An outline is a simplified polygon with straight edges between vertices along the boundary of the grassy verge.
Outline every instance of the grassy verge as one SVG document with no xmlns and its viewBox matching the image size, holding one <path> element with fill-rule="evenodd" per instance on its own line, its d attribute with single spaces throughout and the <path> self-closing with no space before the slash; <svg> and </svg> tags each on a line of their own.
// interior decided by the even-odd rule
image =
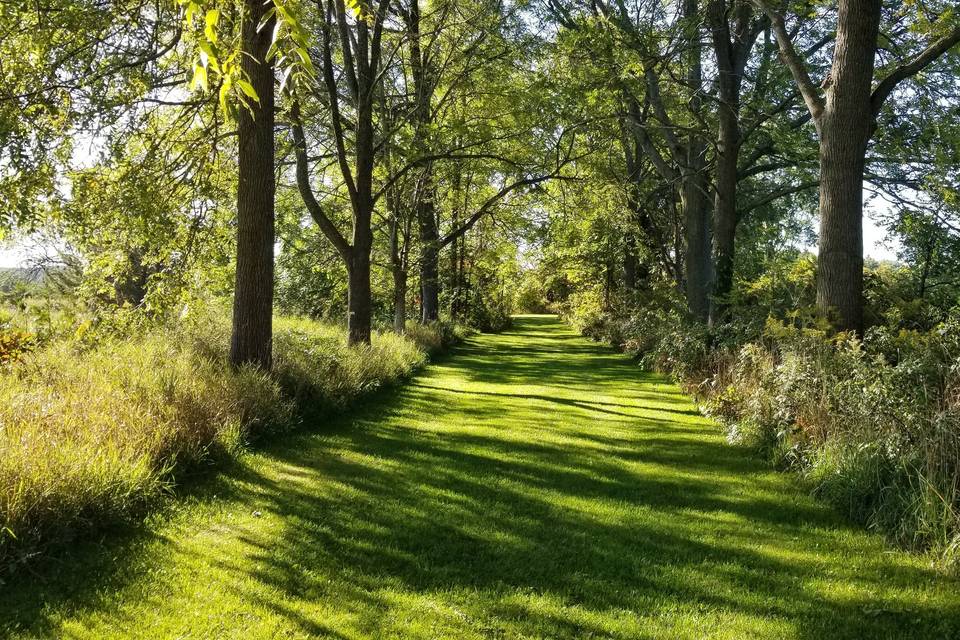
<svg viewBox="0 0 960 640">
<path fill-rule="evenodd" d="M 274 337 L 275 367 L 270 375 L 250 369 L 234 370 L 225 364 L 230 329 L 223 313 L 202 313 L 166 327 L 123 339 L 58 341 L 32 354 L 0 374 L 0 562 L 13 565 L 36 553 L 42 544 L 74 538 L 77 534 L 139 513 L 170 486 L 175 473 L 212 457 L 234 455 L 254 439 L 293 427 L 304 413 L 315 416 L 344 407 L 360 396 L 403 378 L 426 362 L 428 351 L 439 349 L 457 336 L 442 327 L 417 328 L 413 339 L 379 332 L 369 347 L 346 348 L 342 328 L 305 319 L 277 317 Z"/>
<path fill-rule="evenodd" d="M 697 397 L 706 413 L 722 424 L 730 441 L 758 452 L 779 469 L 797 471 L 813 492 L 867 528 L 883 532 L 893 543 L 918 551 L 935 551 L 944 567 L 960 568 L 960 307 L 931 331 L 922 332 L 875 326 L 861 339 L 848 334 L 831 335 L 815 328 L 799 328 L 769 319 L 761 335 L 747 340 L 732 327 L 708 338 L 706 327 L 686 320 L 681 314 L 643 307 L 627 315 L 596 317 L 581 329 L 636 356 L 646 368 L 671 374 Z"/>
</svg>

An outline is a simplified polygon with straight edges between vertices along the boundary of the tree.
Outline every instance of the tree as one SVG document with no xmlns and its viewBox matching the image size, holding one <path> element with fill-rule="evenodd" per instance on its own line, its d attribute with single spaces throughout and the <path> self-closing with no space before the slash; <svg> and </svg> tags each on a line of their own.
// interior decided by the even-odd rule
<svg viewBox="0 0 960 640">
<path fill-rule="evenodd" d="M 315 197 L 310 177 L 310 163 L 300 104 L 295 104 L 291 114 L 298 188 L 309 213 L 343 260 L 348 274 L 347 328 L 349 344 L 370 344 L 371 335 L 372 305 L 370 284 L 371 252 L 373 245 L 372 219 L 377 196 L 374 192 L 374 173 L 377 157 L 375 120 L 381 63 L 384 26 L 390 6 L 389 2 L 380 2 L 362 9 L 355 16 L 348 16 L 343 0 L 330 0 L 327 4 L 318 3 L 320 13 L 317 17 L 320 42 L 320 69 L 324 94 L 312 96 L 329 108 L 330 126 L 335 158 L 350 204 L 353 232 L 349 241 L 332 220 L 329 210 Z M 334 39 L 339 46 L 342 75 L 334 58 Z M 354 149 L 349 149 L 346 131 L 352 129 Z"/>
<path fill-rule="evenodd" d="M 817 304 L 824 315 L 831 315 L 836 329 L 863 332 L 863 182 L 867 147 L 877 128 L 879 114 L 890 96 L 902 82 L 915 76 L 960 42 L 960 26 L 950 11 L 943 11 L 926 29 L 931 35 L 929 45 L 893 65 L 875 85 L 875 65 L 883 6 L 881 0 L 840 0 L 836 20 L 836 35 L 832 67 L 819 88 L 811 79 L 806 60 L 796 48 L 782 12 L 762 0 L 754 0 L 770 19 L 782 56 L 794 79 L 814 122 L 819 138 L 820 190 L 820 229 L 817 276 Z"/>
<path fill-rule="evenodd" d="M 58 177 L 68 170 L 75 143 L 85 137 L 106 137 L 130 124 L 132 114 L 155 87 L 172 83 L 175 72 L 161 62 L 164 57 L 176 50 L 181 34 L 173 2 L 144 2 L 140 0 L 114 0 L 99 2 L 80 0 L 37 0 L 30 2 L 0 2 L 0 134 L 0 234 L 14 227 L 28 230 L 42 224 L 50 202 L 58 197 Z"/>
<path fill-rule="evenodd" d="M 755 42 L 766 26 L 767 19 L 755 19 L 753 7 L 746 0 L 709 0 L 707 14 L 717 66 L 718 101 L 717 105 L 718 127 L 716 159 L 713 234 L 714 285 L 710 316 L 711 326 L 725 321 L 728 297 L 733 286 L 736 230 L 738 215 L 737 187 L 739 180 L 739 159 L 742 136 L 740 121 L 741 94 L 746 66 Z"/>
<path fill-rule="evenodd" d="M 274 17 L 267 15 L 267 8 L 261 0 L 245 0 L 241 21 L 242 25 L 241 69 L 256 96 L 238 114 L 238 168 L 236 268 L 230 360 L 234 366 L 252 364 L 264 369 L 270 369 L 272 358 L 272 325 L 274 280 L 275 204 L 274 78 L 273 63 L 267 56 L 272 43 Z"/>
</svg>

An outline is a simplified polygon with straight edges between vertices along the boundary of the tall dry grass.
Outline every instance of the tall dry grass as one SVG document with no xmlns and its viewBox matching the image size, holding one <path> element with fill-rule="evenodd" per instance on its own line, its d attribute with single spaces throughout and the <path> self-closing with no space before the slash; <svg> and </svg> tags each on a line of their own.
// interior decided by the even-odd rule
<svg viewBox="0 0 960 640">
<path fill-rule="evenodd" d="M 251 369 L 234 370 L 226 364 L 229 329 L 227 314 L 214 310 L 191 314 L 173 326 L 122 339 L 60 341 L 25 356 L 22 362 L 0 371 L 0 555 L 21 556 L 41 542 L 62 539 L 84 529 L 131 516 L 155 499 L 171 480 L 173 470 L 217 454 L 233 455 L 254 438 L 293 426 L 304 411 L 341 409 L 359 396 L 405 377 L 426 361 L 426 351 L 413 340 L 388 333 L 375 334 L 371 347 L 347 348 L 341 327 L 304 319 L 277 317 L 274 336 L 275 367 L 271 375 Z"/>
</svg>

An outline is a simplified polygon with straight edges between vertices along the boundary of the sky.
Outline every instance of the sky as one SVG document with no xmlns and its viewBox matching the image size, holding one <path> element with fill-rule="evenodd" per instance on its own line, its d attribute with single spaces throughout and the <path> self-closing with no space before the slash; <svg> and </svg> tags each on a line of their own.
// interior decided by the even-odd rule
<svg viewBox="0 0 960 640">
<path fill-rule="evenodd" d="M 5 268 L 21 266 L 28 257 L 24 247 L 17 245 L 11 246 L 7 245 L 0 245 L 0 268 Z"/>
<path fill-rule="evenodd" d="M 896 252 L 897 248 L 896 241 L 889 241 L 886 230 L 877 225 L 869 216 L 878 205 L 872 203 L 865 207 L 866 213 L 864 220 L 864 247 L 866 256 L 878 260 L 897 260 Z M 30 258 L 31 252 L 29 246 L 23 243 L 12 243 L 0 244 L 0 268 L 5 268 L 21 266 Z M 881 202 L 879 206 L 884 206 Z"/>
</svg>

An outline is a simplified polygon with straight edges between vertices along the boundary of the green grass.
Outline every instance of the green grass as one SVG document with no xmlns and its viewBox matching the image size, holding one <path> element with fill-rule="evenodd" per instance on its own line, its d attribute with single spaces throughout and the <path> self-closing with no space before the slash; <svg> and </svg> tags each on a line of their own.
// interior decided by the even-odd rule
<svg viewBox="0 0 960 640">
<path fill-rule="evenodd" d="M 120 337 L 101 334 L 87 344 L 80 338 L 54 340 L 11 367 L 0 366 L 0 577 L 9 563 L 31 557 L 57 541 L 87 534 L 115 521 L 134 519 L 160 499 L 172 480 L 193 466 L 239 453 L 254 439 L 276 437 L 305 418 L 340 410 L 377 389 L 403 380 L 427 361 L 426 349 L 442 343 L 441 325 L 422 329 L 417 336 L 425 345 L 389 332 L 375 332 L 371 346 L 348 348 L 342 327 L 305 318 L 275 317 L 273 376 L 250 369 L 233 370 L 227 363 L 231 316 L 220 307 L 195 311 L 176 323 L 146 331 L 132 331 Z"/>
<path fill-rule="evenodd" d="M 779 474 L 723 441 L 717 426 L 700 416 L 689 400 L 661 377 L 642 373 L 624 357 L 582 339 L 550 317 L 521 317 L 505 335 L 475 337 L 401 389 L 380 393 L 352 414 L 295 435 L 259 453 L 247 455 L 135 531 L 113 532 L 107 542 L 87 541 L 0 587 L 0 626 L 13 637 L 102 638 L 832 638 L 956 638 L 960 632 L 960 582 L 936 573 L 926 557 L 893 551 L 878 536 L 858 530 L 796 486 L 794 476 Z"/>
</svg>

